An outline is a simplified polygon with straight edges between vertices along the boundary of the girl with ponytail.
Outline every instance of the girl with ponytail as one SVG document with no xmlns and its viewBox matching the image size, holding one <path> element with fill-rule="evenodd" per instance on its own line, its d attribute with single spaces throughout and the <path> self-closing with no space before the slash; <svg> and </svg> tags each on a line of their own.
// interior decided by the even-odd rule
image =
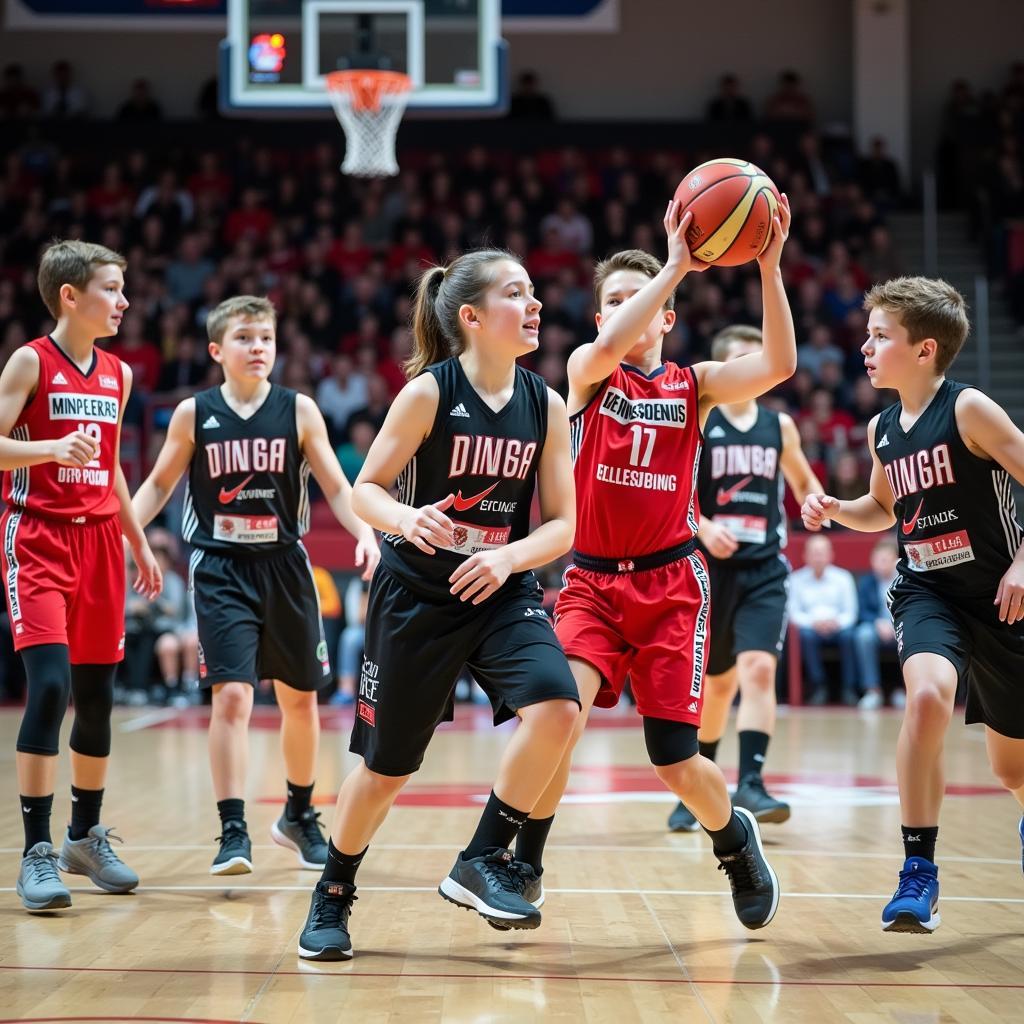
<svg viewBox="0 0 1024 1024">
<path fill-rule="evenodd" d="M 517 358 L 537 350 L 541 307 L 525 269 L 510 253 L 491 249 L 464 253 L 447 266 L 428 269 L 419 284 L 414 316 L 415 351 L 405 367 L 410 380 L 396 399 L 353 487 L 355 513 L 383 533 L 382 560 L 371 585 L 366 622 L 365 649 L 350 749 L 363 759 L 341 786 L 326 866 L 298 944 L 300 957 L 335 961 L 353 956 L 348 926 L 357 870 L 370 841 L 405 782 L 417 771 L 437 723 L 450 717 L 454 687 L 462 666 L 466 664 L 493 703 L 495 724 L 516 717 L 520 722 L 507 748 L 476 832 L 438 888 L 444 899 L 473 910 L 497 928 L 536 928 L 544 896 L 540 879 L 528 865 L 514 861 L 509 846 L 554 775 L 580 712 L 578 690 L 540 599 L 542 592 L 532 569 L 556 559 L 571 547 L 575 526 L 575 501 L 566 404 L 539 376 L 517 366 Z M 535 486 L 540 492 L 541 525 L 530 532 L 530 512 Z"/>
</svg>

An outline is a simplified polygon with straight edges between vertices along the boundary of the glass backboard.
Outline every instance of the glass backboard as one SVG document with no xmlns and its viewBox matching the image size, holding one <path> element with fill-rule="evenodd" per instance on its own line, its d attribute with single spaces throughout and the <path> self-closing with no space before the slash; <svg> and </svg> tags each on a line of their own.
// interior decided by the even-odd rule
<svg viewBox="0 0 1024 1024">
<path fill-rule="evenodd" d="M 505 48 L 500 36 L 500 0 L 228 0 L 228 34 L 221 53 L 221 103 L 226 113 L 289 113 L 331 107 L 323 76 L 332 71 L 355 67 L 372 67 L 403 72 L 414 80 L 408 106 L 409 114 L 500 114 L 507 106 L 507 75 Z"/>
</svg>

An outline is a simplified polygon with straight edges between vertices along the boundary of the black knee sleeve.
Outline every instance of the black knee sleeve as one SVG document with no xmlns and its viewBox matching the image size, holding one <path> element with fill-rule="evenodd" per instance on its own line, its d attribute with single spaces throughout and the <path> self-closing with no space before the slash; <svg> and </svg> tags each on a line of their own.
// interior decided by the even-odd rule
<svg viewBox="0 0 1024 1024">
<path fill-rule="evenodd" d="M 26 674 L 26 704 L 15 749 L 24 753 L 52 756 L 58 753 L 60 727 L 67 709 L 70 689 L 70 672 L 68 647 L 62 644 L 43 644 L 25 649 L 21 652 Z"/>
<path fill-rule="evenodd" d="M 698 727 L 692 724 L 656 718 L 644 717 L 643 721 L 645 742 L 651 763 L 656 766 L 667 766 L 690 759 L 698 753 Z"/>
<path fill-rule="evenodd" d="M 111 744 L 111 715 L 116 664 L 84 664 L 71 666 L 71 688 L 74 705 L 74 721 L 70 738 L 70 748 L 81 755 L 101 758 L 109 756 Z"/>
</svg>

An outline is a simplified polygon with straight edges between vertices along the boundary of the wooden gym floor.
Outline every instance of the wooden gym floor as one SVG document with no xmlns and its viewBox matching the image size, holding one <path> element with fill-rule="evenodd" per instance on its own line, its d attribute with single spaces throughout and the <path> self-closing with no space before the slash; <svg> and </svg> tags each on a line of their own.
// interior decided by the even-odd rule
<svg viewBox="0 0 1024 1024">
<path fill-rule="evenodd" d="M 247 816 L 254 841 L 255 873 L 222 881 L 208 875 L 218 824 L 206 765 L 205 710 L 118 710 L 104 821 L 125 837 L 123 855 L 143 879 L 134 896 L 104 895 L 70 875 L 74 908 L 50 915 L 28 915 L 13 890 L 22 847 L 13 760 L 20 711 L 0 710 L 0 757 L 4 763 L 0 805 L 0 1021 L 350 1021 L 354 1022 L 655 1021 L 980 1024 L 1020 1020 L 1024 983 L 1024 893 L 1015 803 L 989 777 L 980 730 L 954 723 L 947 746 L 949 788 L 940 831 L 941 928 L 932 936 L 882 934 L 878 920 L 902 862 L 893 754 L 899 713 L 809 709 L 781 716 L 766 773 L 772 790 L 795 807 L 790 823 L 765 827 L 766 847 L 784 890 L 778 915 L 767 930 L 747 933 L 734 918 L 727 887 L 703 835 L 672 835 L 663 827 L 674 800 L 661 790 L 647 762 L 634 713 L 597 714 L 578 752 L 570 792 L 550 837 L 543 926 L 535 932 L 501 933 L 441 900 L 435 889 L 472 829 L 508 730 L 494 730 L 481 709 L 462 707 L 456 724 L 439 732 L 423 766 L 386 822 L 362 867 L 352 926 L 356 958 L 347 964 L 307 964 L 294 954 L 316 873 L 297 869 L 293 854 L 272 844 L 268 829 L 280 810 L 283 783 L 274 709 L 255 709 Z M 354 761 L 346 750 L 351 713 L 325 709 L 316 799 L 329 820 L 337 784 Z M 55 801 L 55 822 L 68 815 L 66 756 Z M 723 762 L 735 764 L 735 739 L 723 742 Z"/>
</svg>

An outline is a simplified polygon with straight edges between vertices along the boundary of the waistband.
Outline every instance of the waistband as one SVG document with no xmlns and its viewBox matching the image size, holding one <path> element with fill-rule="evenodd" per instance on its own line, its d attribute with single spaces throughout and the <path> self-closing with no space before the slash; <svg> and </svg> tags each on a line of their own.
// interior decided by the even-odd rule
<svg viewBox="0 0 1024 1024">
<path fill-rule="evenodd" d="M 646 571 L 662 567 L 689 556 L 696 550 L 696 542 L 692 539 L 682 544 L 645 555 L 630 558 L 610 559 L 591 556 L 574 550 L 573 555 L 573 562 L 577 567 L 588 571 L 615 575 Z"/>
<path fill-rule="evenodd" d="M 104 516 L 85 515 L 73 516 L 52 515 L 45 512 L 16 505 L 7 505 L 3 511 L 5 515 L 20 514 L 23 518 L 36 519 L 53 524 L 67 526 L 84 526 L 104 524 L 117 520 L 119 513 L 115 512 Z"/>
<path fill-rule="evenodd" d="M 202 551 L 203 555 L 220 558 L 231 562 L 249 564 L 265 562 L 280 558 L 284 558 L 299 552 L 305 556 L 309 556 L 299 539 L 287 543 L 270 546 L 255 544 L 236 544 L 233 549 L 226 544 L 222 547 L 208 547 L 201 543 L 187 542 L 193 551 Z"/>
</svg>

